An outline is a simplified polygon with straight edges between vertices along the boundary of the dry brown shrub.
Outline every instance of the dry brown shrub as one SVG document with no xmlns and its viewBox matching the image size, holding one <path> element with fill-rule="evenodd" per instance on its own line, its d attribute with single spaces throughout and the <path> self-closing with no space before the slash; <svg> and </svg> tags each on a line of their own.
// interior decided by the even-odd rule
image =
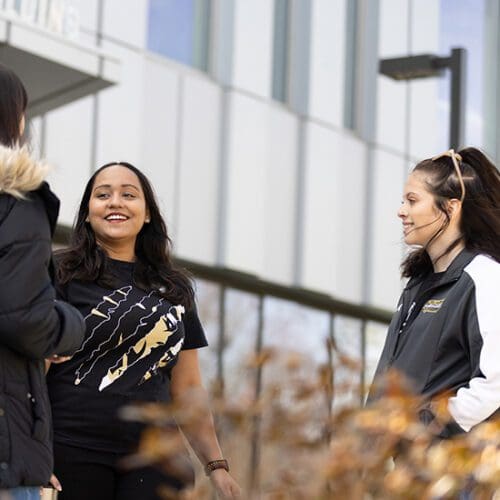
<svg viewBox="0 0 500 500">
<path fill-rule="evenodd" d="M 283 382 L 266 384 L 257 400 L 251 399 L 230 403 L 218 396 L 214 396 L 212 407 L 226 455 L 230 460 L 233 474 L 244 489 L 244 498 L 272 500 L 304 499 L 393 500 L 424 500 L 455 499 L 466 489 L 472 492 L 474 500 L 500 499 L 500 421 L 484 422 L 470 432 L 448 440 L 441 440 L 418 420 L 418 409 L 423 401 L 411 395 L 400 377 L 391 376 L 385 388 L 387 396 L 368 407 L 350 406 L 336 407 L 329 398 L 340 392 L 339 387 L 332 388 L 331 367 L 321 366 L 315 374 L 303 366 L 300 355 L 290 355 L 283 365 Z M 195 394 L 185 406 L 169 406 L 149 405 L 128 409 L 127 417 L 147 422 L 151 428 L 145 433 L 138 453 L 129 460 L 133 464 L 154 463 L 182 476 L 184 464 L 176 458 L 181 443 L 165 427 L 173 417 L 184 426 L 199 425 L 200 412 Z M 165 498 L 212 499 L 213 492 L 207 479 L 200 473 L 195 489 L 180 496 L 165 490 Z M 275 354 L 267 351 L 249 362 L 250 370 L 277 362 Z M 354 373 L 359 365 L 349 360 Z"/>
</svg>

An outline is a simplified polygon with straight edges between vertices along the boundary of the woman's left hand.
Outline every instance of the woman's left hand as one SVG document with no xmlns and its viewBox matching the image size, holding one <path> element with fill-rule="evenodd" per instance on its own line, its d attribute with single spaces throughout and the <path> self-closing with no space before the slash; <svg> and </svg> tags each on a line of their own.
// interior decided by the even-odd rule
<svg viewBox="0 0 500 500">
<path fill-rule="evenodd" d="M 221 500 L 227 500 L 238 499 L 242 498 L 241 493 L 241 489 L 239 486 L 229 473 L 224 469 L 216 469 L 211 472 L 209 477 L 217 493 L 218 498 Z"/>
</svg>

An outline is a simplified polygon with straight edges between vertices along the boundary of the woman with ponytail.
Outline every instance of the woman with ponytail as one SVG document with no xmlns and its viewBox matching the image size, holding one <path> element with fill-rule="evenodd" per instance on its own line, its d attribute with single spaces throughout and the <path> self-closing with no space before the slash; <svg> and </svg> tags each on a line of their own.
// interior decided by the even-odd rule
<svg viewBox="0 0 500 500">
<path fill-rule="evenodd" d="M 402 265 L 402 275 L 409 280 L 400 298 L 396 312 L 392 320 L 375 376 L 376 382 L 369 395 L 370 402 L 384 394 L 384 374 L 390 369 L 395 369 L 404 375 L 413 390 L 426 401 L 420 412 L 421 419 L 446 437 L 469 430 L 498 413 L 500 406 L 500 266 L 500 172 L 480 150 L 470 147 L 456 153 L 452 150 L 418 163 L 409 176 L 398 215 L 402 222 L 405 243 L 413 247 Z M 434 401 L 441 396 L 445 399 L 447 411 L 436 414 Z"/>
</svg>

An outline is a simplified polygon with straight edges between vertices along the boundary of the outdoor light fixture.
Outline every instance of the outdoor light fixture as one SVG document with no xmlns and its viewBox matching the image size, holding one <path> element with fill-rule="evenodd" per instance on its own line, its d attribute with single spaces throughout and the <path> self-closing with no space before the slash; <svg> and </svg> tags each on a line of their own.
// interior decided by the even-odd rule
<svg viewBox="0 0 500 500">
<path fill-rule="evenodd" d="M 457 149 L 463 145 L 465 121 L 466 57 L 466 50 L 462 48 L 453 48 L 449 57 L 442 57 L 430 54 L 384 59 L 379 62 L 379 72 L 384 75 L 396 80 L 409 80 L 441 76 L 447 68 L 451 73 L 450 104 L 449 144 L 451 148 Z"/>
</svg>

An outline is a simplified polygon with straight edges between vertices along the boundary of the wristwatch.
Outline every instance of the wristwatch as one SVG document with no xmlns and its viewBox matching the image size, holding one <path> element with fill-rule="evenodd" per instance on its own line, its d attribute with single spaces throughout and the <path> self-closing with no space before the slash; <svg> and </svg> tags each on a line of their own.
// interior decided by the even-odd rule
<svg viewBox="0 0 500 500">
<path fill-rule="evenodd" d="M 228 461 L 225 459 L 218 459 L 220 460 L 216 460 L 208 462 L 205 467 L 205 472 L 208 477 L 211 473 L 211 472 L 217 469 L 224 469 L 229 472 L 229 468 Z"/>
</svg>

